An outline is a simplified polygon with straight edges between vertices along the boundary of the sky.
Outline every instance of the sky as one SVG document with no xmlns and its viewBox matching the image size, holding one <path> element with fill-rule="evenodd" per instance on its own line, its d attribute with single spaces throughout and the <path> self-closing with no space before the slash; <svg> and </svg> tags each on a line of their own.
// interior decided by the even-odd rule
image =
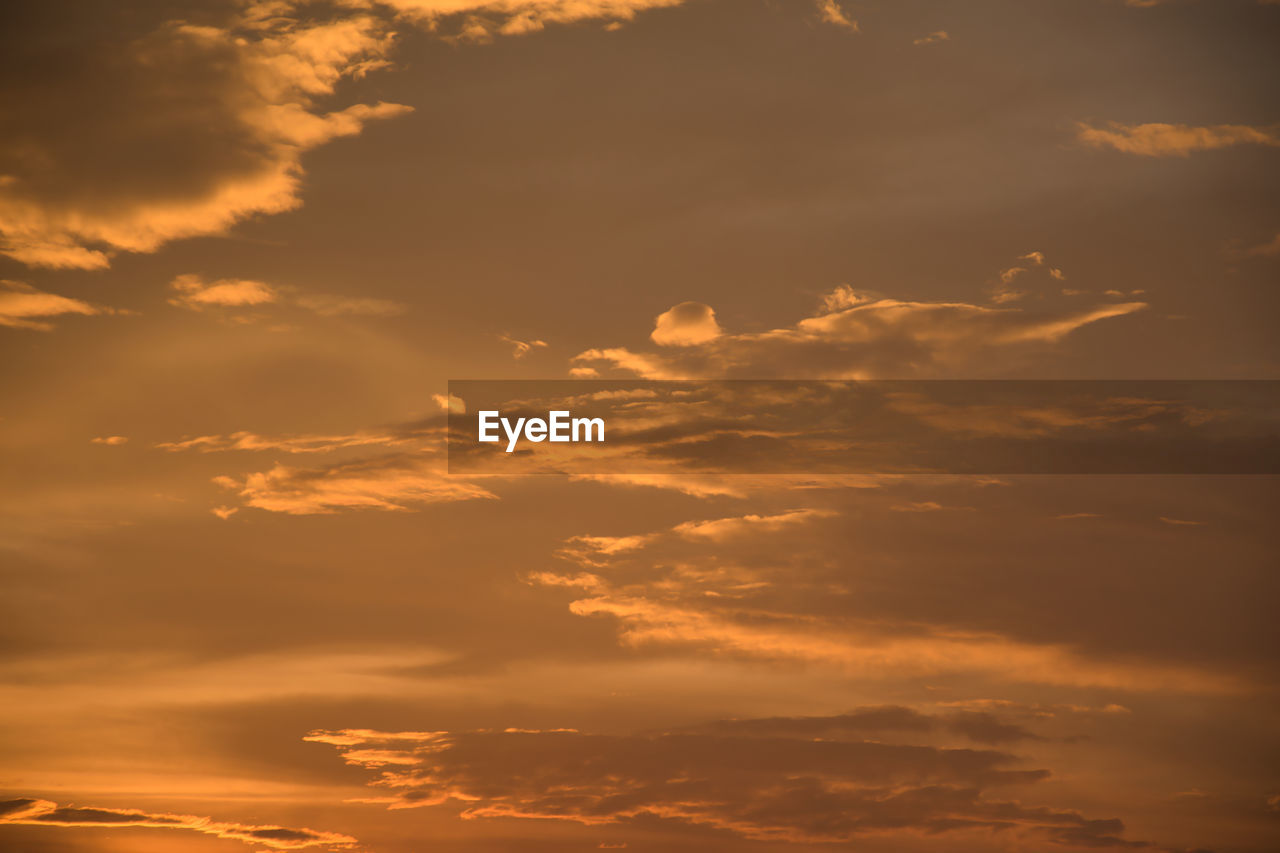
<svg viewBox="0 0 1280 853">
<path fill-rule="evenodd" d="M 750 474 L 602 465 L 557 476 L 450 470 L 445 449 L 452 380 L 1280 380 L 1274 329 L 1280 256 L 1280 5 L 1266 0 L 264 0 L 168 3 L 55 1 L 6 3 L 0 24 L 0 850 L 27 853 L 710 851 L 1270 851 L 1280 846 L 1274 476 Z M 1034 411 L 1024 429 L 1094 428 L 1082 413 Z M 1147 399 L 1143 416 L 1195 427 L 1194 411 Z"/>
</svg>

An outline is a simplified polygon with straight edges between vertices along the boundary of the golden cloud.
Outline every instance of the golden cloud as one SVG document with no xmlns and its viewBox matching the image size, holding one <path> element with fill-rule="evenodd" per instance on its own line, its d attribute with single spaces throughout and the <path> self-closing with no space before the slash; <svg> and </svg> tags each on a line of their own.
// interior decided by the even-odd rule
<svg viewBox="0 0 1280 853">
<path fill-rule="evenodd" d="M 1101 127 L 1082 122 L 1077 125 L 1077 138 L 1082 142 L 1093 147 L 1114 149 L 1126 153 L 1152 157 L 1187 156 L 1194 152 L 1212 150 L 1243 144 L 1280 146 L 1280 134 L 1275 127 L 1265 128 L 1242 125 L 1193 126 L 1184 124 L 1150 123 L 1131 125 L 1110 121 Z"/>
<path fill-rule="evenodd" d="M 362 75 L 384 63 L 393 37 L 375 16 L 350 15 L 309 25 L 281 17 L 264 22 L 241 17 L 222 26 L 169 22 L 130 42 L 81 44 L 61 39 L 30 39 L 30 44 L 53 45 L 32 60 L 63 69 L 64 91 L 56 104 L 43 97 L 33 78 L 11 81 L 0 93 L 0 107 L 14 120 L 0 140 L 0 252 L 31 266 L 89 269 L 107 267 L 114 252 L 152 252 L 174 239 L 221 232 L 248 216 L 297 208 L 302 154 L 332 139 L 357 134 L 368 122 L 409 112 L 408 106 L 384 103 L 355 105 L 327 113 L 316 109 L 316 98 L 332 94 L 339 80 Z M 62 25 L 50 14 L 47 26 Z"/>
<path fill-rule="evenodd" d="M 347 850 L 359 843 L 354 837 L 337 833 L 269 825 L 255 825 L 212 820 L 212 818 L 178 814 L 154 813 L 126 809 L 62 806 L 47 800 L 22 798 L 0 802 L 0 824 L 35 826 L 118 828 L 136 827 L 191 831 L 223 839 L 239 841 L 272 850 L 296 850 L 308 848 L 319 848 L 325 850 Z"/>
<path fill-rule="evenodd" d="M 24 283 L 4 280 L 0 282 L 0 326 L 45 331 L 51 330 L 54 326 L 47 318 L 68 315 L 93 315 L 118 312 L 76 299 L 42 291 Z"/>
</svg>

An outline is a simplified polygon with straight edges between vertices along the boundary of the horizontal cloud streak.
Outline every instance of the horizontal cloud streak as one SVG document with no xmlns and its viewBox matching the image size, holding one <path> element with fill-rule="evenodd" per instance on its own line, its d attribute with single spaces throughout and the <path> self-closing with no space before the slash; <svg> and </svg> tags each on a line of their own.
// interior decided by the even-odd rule
<svg viewBox="0 0 1280 853">
<path fill-rule="evenodd" d="M 957 368 L 981 354 L 1014 348 L 1053 344 L 1084 326 L 1143 310 L 1142 302 L 1119 303 L 1080 310 L 1034 313 L 1007 307 L 990 307 L 960 302 L 920 302 L 867 296 L 839 287 L 823 300 L 824 311 L 790 326 L 759 333 L 722 334 L 709 307 L 686 302 L 659 316 L 653 341 L 668 345 L 658 352 L 638 352 L 622 347 L 591 348 L 576 355 L 571 363 L 598 371 L 602 366 L 647 379 L 769 378 L 862 379 L 932 374 Z"/>
<path fill-rule="evenodd" d="M 1030 786 L 1050 775 L 1042 769 L 1018 769 L 1014 755 L 993 751 L 874 742 L 840 737 L 872 731 L 901 731 L 920 721 L 904 709 L 870 709 L 841 718 L 746 720 L 714 724 L 706 729 L 623 736 L 590 734 L 572 730 L 524 730 L 404 733 L 361 730 L 319 730 L 305 740 L 337 746 L 348 763 L 382 773 L 372 784 L 388 793 L 372 800 L 397 808 L 438 805 L 455 799 L 466 804 L 463 818 L 508 817 L 564 820 L 593 826 L 651 820 L 716 829 L 749 839 L 803 843 L 848 842 L 871 835 L 986 833 L 1018 829 L 1050 842 L 1098 847 L 1149 846 L 1121 838 L 1124 826 L 1118 819 L 1092 820 L 1072 810 L 1032 806 L 986 795 L 988 787 Z"/>
<path fill-rule="evenodd" d="M 128 828 L 135 827 L 191 831 L 223 839 L 239 841 L 271 850 L 296 850 L 310 848 L 326 850 L 348 850 L 358 844 L 357 838 L 337 833 L 277 826 L 242 824 L 189 815 L 157 813 L 123 809 L 62 806 L 47 800 L 24 798 L 0 802 L 0 824 L 39 826 L 112 828 Z"/>
<path fill-rule="evenodd" d="M 1265 128 L 1242 125 L 1195 126 L 1182 124 L 1150 123 L 1131 125 L 1115 122 L 1109 122 L 1102 126 L 1081 123 L 1077 125 L 1077 138 L 1086 145 L 1150 157 L 1186 157 L 1195 152 L 1212 150 L 1245 144 L 1280 146 L 1280 132 L 1275 128 Z"/>
</svg>

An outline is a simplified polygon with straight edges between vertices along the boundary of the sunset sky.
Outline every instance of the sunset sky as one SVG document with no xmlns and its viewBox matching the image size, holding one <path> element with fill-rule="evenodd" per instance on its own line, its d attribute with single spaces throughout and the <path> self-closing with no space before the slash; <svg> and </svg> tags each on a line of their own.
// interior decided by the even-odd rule
<svg viewBox="0 0 1280 853">
<path fill-rule="evenodd" d="M 17 0 L 0 10 L 0 843 L 2 853 L 512 853 L 854 850 L 887 853 L 1127 850 L 1259 853 L 1280 849 L 1279 592 L 1275 476 L 889 476 L 871 472 L 695 473 L 612 464 L 549 477 L 449 469 L 445 446 L 450 380 L 1280 380 L 1280 5 L 1273 0 L 262 0 L 163 3 Z M 1028 434 L 1136 420 L 1040 407 L 1020 422 Z M 1150 418 L 1197 427 L 1204 411 L 1127 397 Z"/>
</svg>

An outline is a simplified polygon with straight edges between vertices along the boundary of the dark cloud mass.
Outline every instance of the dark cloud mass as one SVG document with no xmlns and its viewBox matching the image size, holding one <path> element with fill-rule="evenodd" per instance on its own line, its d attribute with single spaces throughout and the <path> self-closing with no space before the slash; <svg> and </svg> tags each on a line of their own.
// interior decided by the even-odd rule
<svg viewBox="0 0 1280 853">
<path fill-rule="evenodd" d="M 751 839 L 809 842 L 849 841 L 884 831 L 913 830 L 930 834 L 1009 831 L 1059 843 L 1101 847 L 1149 845 L 1120 838 L 1124 825 L 1117 819 L 1089 819 L 1076 812 L 1032 806 L 988 795 L 986 790 L 1028 787 L 1050 775 L 1043 769 L 1016 769 L 1016 757 L 997 751 L 930 747 L 804 736 L 823 729 L 828 735 L 861 727 L 893 730 L 911 715 L 904 709 L 870 709 L 835 719 L 731 721 L 709 727 L 718 733 L 672 733 L 619 737 L 568 731 L 504 731 L 448 733 L 313 732 L 307 740 L 338 745 L 349 763 L 383 771 L 373 785 L 394 791 L 394 803 L 404 806 L 437 804 L 454 797 L 468 805 L 464 816 L 551 818 L 586 823 L 635 821 L 650 818 L 709 826 Z M 750 730 L 750 738 L 729 733 Z"/>
</svg>

